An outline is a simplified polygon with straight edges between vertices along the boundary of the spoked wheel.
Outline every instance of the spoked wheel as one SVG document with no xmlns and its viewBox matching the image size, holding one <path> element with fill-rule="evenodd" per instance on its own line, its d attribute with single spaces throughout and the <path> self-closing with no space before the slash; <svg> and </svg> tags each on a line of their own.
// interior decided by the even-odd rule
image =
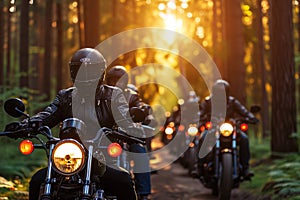
<svg viewBox="0 0 300 200">
<path fill-rule="evenodd" d="M 222 170 L 220 180 L 219 195 L 219 199 L 222 200 L 230 200 L 231 193 L 233 182 L 232 169 L 233 171 L 232 160 L 232 154 L 228 153 L 224 153 L 223 155 L 222 153 Z"/>
</svg>

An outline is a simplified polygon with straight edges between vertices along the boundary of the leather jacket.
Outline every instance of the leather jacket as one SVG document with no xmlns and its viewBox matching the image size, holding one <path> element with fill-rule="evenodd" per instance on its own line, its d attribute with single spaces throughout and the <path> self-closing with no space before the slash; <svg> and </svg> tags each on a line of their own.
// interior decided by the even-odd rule
<svg viewBox="0 0 300 200">
<path fill-rule="evenodd" d="M 255 124 L 259 121 L 258 120 L 251 112 L 247 110 L 247 108 L 240 103 L 237 99 L 232 96 L 228 96 L 230 97 L 227 99 L 226 118 L 226 119 L 231 118 L 233 118 L 239 116 L 243 117 L 248 118 L 249 122 Z M 200 116 L 200 120 L 199 124 L 201 125 L 205 123 L 210 120 L 211 116 L 211 97 L 206 97 L 204 101 L 202 101 L 199 105 Z"/>
<path fill-rule="evenodd" d="M 97 87 L 95 95 L 94 101 L 91 105 L 95 106 L 94 110 L 96 117 L 88 116 L 94 120 L 98 120 L 99 125 L 102 127 L 106 127 L 111 128 L 117 124 L 122 127 L 126 128 L 133 125 L 132 121 L 129 121 L 130 117 L 128 104 L 122 92 L 119 88 L 106 85 L 103 84 Z M 87 101 L 85 97 L 81 97 L 76 87 L 71 87 L 71 88 L 60 90 L 55 98 L 50 105 L 40 112 L 31 118 L 37 118 L 42 120 L 43 125 L 49 126 L 51 128 L 55 126 L 61 122 L 65 119 L 73 116 L 73 110 L 82 105 Z M 93 111 L 89 111 L 91 116 Z"/>
</svg>

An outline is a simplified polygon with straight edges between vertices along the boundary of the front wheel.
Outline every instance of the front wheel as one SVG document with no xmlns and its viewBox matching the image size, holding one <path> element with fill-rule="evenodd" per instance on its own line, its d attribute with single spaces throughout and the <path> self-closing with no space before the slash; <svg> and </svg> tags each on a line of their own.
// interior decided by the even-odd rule
<svg viewBox="0 0 300 200">
<path fill-rule="evenodd" d="M 232 173 L 233 169 L 232 158 L 232 154 L 228 153 L 224 153 L 223 155 L 222 153 L 222 169 L 220 182 L 219 199 L 222 200 L 230 200 L 231 193 L 233 182 L 233 178 Z"/>
</svg>

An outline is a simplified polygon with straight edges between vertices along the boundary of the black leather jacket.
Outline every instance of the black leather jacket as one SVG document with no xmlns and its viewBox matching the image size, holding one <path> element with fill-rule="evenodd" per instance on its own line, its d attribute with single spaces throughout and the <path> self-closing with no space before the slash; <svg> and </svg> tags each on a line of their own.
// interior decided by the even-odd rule
<svg viewBox="0 0 300 200">
<path fill-rule="evenodd" d="M 237 99 L 231 96 L 229 96 L 228 100 L 227 98 L 226 118 L 226 119 L 231 118 L 238 117 L 236 116 L 244 117 L 248 119 L 250 124 L 251 123 L 255 124 L 259 121 L 258 120 L 251 112 L 247 110 L 247 108 L 240 103 Z M 211 116 L 211 97 L 207 97 L 199 104 L 200 118 L 199 124 L 201 125 L 210 120 Z"/>
<path fill-rule="evenodd" d="M 98 119 L 95 119 L 92 115 L 88 117 L 93 119 L 93 120 L 98 120 L 100 126 L 105 127 L 112 128 L 116 123 L 120 126 L 124 128 L 134 125 L 129 121 L 130 117 L 128 104 L 121 90 L 118 88 L 106 85 L 100 85 L 96 90 L 95 98 L 95 102 L 89 105 L 95 105 L 95 114 Z M 37 118 L 42 120 L 43 125 L 49 126 L 51 128 L 63 121 L 65 119 L 73 116 L 73 110 L 81 106 L 86 103 L 86 99 L 79 96 L 78 90 L 74 87 L 73 87 L 59 91 L 57 95 L 51 104 L 41 112 L 40 112 L 31 118 Z M 79 98 L 76 97 L 77 94 Z"/>
</svg>

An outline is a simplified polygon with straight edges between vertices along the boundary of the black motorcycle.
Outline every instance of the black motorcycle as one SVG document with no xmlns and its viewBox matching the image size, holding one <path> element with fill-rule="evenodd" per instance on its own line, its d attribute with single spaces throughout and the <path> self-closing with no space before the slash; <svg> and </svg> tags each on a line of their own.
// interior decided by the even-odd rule
<svg viewBox="0 0 300 200">
<path fill-rule="evenodd" d="M 63 121 L 60 128 L 59 139 L 53 136 L 50 128 L 42 125 L 41 120 L 29 119 L 28 115 L 24 113 L 25 107 L 22 101 L 18 99 L 10 99 L 5 102 L 4 107 L 5 111 L 10 115 L 14 117 L 26 116 L 28 119 L 28 123 L 25 127 L 15 131 L 0 132 L 0 136 L 6 136 L 17 139 L 20 138 L 24 139 L 20 144 L 19 150 L 24 154 L 30 154 L 34 148 L 40 148 L 46 151 L 48 159 L 47 173 L 45 181 L 40 191 L 39 199 L 44 200 L 101 200 L 116 199 L 116 196 L 108 196 L 105 192 L 99 185 L 100 177 L 105 173 L 107 161 L 111 163 L 122 153 L 122 148 L 118 143 L 110 142 L 114 140 L 125 141 L 128 143 L 134 142 L 144 144 L 144 141 L 138 139 L 121 133 L 116 130 L 105 128 L 101 128 L 94 137 L 84 140 L 84 145 L 81 139 L 85 137 L 86 133 L 85 122 L 75 118 L 69 118 Z M 97 166 L 97 174 L 94 175 L 91 168 Z M 40 143 L 34 144 L 31 139 L 36 139 Z"/>
<path fill-rule="evenodd" d="M 245 180 L 250 180 L 249 178 L 245 179 L 242 174 L 242 167 L 239 161 L 239 154 L 237 142 L 237 134 L 240 132 L 246 132 L 248 129 L 248 123 L 252 123 L 248 119 L 242 118 L 232 118 L 227 120 L 211 120 L 214 122 L 208 122 L 201 128 L 203 132 L 202 135 L 205 131 L 207 142 L 205 147 L 209 153 L 202 159 L 202 165 L 199 170 L 203 170 L 202 172 L 203 176 L 200 177 L 200 180 L 206 188 L 212 189 L 213 195 L 218 196 L 220 200 L 229 200 L 231 195 L 232 188 L 238 188 L 241 182 Z M 260 110 L 253 107 L 252 112 L 257 112 L 254 110 Z M 204 143 L 200 144 L 203 145 Z"/>
</svg>

